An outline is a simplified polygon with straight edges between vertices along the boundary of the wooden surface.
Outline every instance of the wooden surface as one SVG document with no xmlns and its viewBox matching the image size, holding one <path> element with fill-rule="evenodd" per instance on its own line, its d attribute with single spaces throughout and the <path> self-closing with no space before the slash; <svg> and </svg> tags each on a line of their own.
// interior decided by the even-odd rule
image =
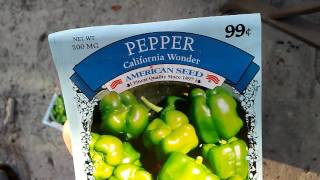
<svg viewBox="0 0 320 180">
<path fill-rule="evenodd" d="M 320 180 L 320 144 L 317 143 L 320 136 L 320 113 L 319 109 L 320 105 L 320 51 L 282 32 L 271 26 L 264 24 L 263 27 L 263 145 L 264 167 L 264 179 L 271 180 Z"/>
</svg>

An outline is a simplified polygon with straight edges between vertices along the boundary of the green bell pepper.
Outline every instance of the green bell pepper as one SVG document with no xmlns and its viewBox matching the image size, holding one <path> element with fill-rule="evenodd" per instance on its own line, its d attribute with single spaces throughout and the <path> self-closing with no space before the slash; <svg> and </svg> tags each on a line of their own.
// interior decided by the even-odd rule
<svg viewBox="0 0 320 180">
<path fill-rule="evenodd" d="M 138 166 L 130 164 L 120 164 L 122 165 L 117 166 L 115 170 L 114 171 L 114 175 L 108 180 L 152 180 L 152 178 L 151 174 L 146 171 L 142 168 Z"/>
<path fill-rule="evenodd" d="M 101 129 L 106 133 L 110 133 L 117 136 L 123 136 L 127 140 L 134 139 L 141 135 L 148 123 L 148 111 L 146 107 L 142 104 L 138 102 L 135 96 L 129 91 L 126 91 L 119 94 L 115 92 L 111 92 L 103 97 L 100 102 L 99 106 L 101 114 L 102 121 L 101 125 Z"/>
<path fill-rule="evenodd" d="M 202 154 L 208 162 L 214 173 L 222 179 L 226 179 L 231 180 L 235 179 L 238 180 L 243 180 L 247 179 L 249 166 L 248 162 L 246 158 L 248 154 L 248 148 L 246 144 L 243 140 L 234 137 L 227 141 L 223 140 L 220 141 L 220 145 L 210 144 L 205 144 L 202 150 Z"/>
<path fill-rule="evenodd" d="M 93 164 L 95 168 L 93 175 L 96 180 L 103 180 L 107 179 L 112 178 L 116 180 L 151 180 L 152 178 L 151 174 L 144 170 L 141 166 L 140 158 L 140 154 L 127 142 L 121 142 L 121 140 L 113 136 L 109 135 L 99 135 L 95 133 L 91 133 L 90 152 L 90 156 L 92 160 Z"/>
<path fill-rule="evenodd" d="M 237 106 L 235 99 L 225 90 L 221 87 L 217 87 L 213 89 L 205 91 L 199 88 L 196 88 L 191 91 L 191 120 L 193 124 L 195 124 L 196 129 L 201 140 L 206 143 L 214 143 L 218 142 L 220 138 L 229 139 L 237 134 L 243 126 L 243 122 L 238 115 L 236 110 Z"/>
<path fill-rule="evenodd" d="M 147 148 L 151 148 L 155 149 L 159 159 L 164 159 L 169 153 L 174 152 L 180 152 L 185 154 L 196 147 L 198 144 L 198 138 L 195 131 L 194 127 L 190 124 L 187 116 L 182 112 L 175 109 L 175 102 L 181 98 L 173 96 L 169 96 L 167 99 L 167 106 L 163 109 L 153 104 L 147 100 L 143 96 L 141 101 L 145 102 L 147 106 L 158 112 L 161 112 L 160 117 L 155 119 L 149 124 L 144 133 L 143 138 L 143 143 Z"/>
<path fill-rule="evenodd" d="M 127 142 L 123 142 L 123 156 L 121 162 L 121 164 L 133 164 L 138 166 L 142 166 L 142 163 L 140 161 L 140 157 L 141 157 L 140 153 L 139 153 L 133 148 L 131 144 Z"/>
<path fill-rule="evenodd" d="M 65 109 L 63 97 L 60 95 L 58 96 L 57 96 L 54 106 L 52 110 L 52 114 L 54 118 L 54 120 L 58 123 L 63 125 L 67 119 Z"/>
<path fill-rule="evenodd" d="M 160 171 L 158 175 L 158 180 L 180 180 L 178 179 L 187 180 L 219 180 L 219 178 L 210 171 L 206 166 L 202 164 L 202 157 L 198 156 L 196 160 L 182 153 L 174 152 L 169 157 L 164 164 Z"/>
</svg>

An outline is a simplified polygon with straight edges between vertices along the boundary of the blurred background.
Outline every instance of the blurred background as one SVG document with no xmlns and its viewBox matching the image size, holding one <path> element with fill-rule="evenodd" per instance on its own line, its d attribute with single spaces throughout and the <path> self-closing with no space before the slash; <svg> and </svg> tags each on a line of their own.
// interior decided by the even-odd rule
<svg viewBox="0 0 320 180">
<path fill-rule="evenodd" d="M 59 83 L 48 45 L 47 37 L 50 33 L 66 29 L 99 25 L 122 24 L 221 15 L 225 13 L 263 12 L 263 41 L 262 45 L 263 59 L 263 133 L 264 179 L 271 180 L 279 179 L 300 180 L 320 180 L 320 50 L 320 23 L 319 0 L 239 0 L 235 1 L 219 0 L 163 0 L 159 1 L 143 0 L 98 0 L 94 1 L 82 0 L 14 0 L 10 1 L 0 0 L 0 151 L 0 167 L 10 173 L 9 167 L 19 174 L 20 179 L 45 180 L 57 180 L 74 179 L 74 173 L 72 159 L 63 142 L 61 131 L 54 123 L 42 122 L 43 118 L 47 119 L 46 112 L 54 94 L 59 91 Z"/>
</svg>

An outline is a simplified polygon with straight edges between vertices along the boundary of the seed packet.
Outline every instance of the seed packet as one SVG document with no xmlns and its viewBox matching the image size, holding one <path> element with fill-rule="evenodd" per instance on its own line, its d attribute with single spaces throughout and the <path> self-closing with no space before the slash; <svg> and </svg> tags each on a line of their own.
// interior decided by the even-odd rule
<svg viewBox="0 0 320 180">
<path fill-rule="evenodd" d="M 76 179 L 147 180 L 155 179 L 164 180 L 191 179 L 206 180 L 231 179 L 235 180 L 262 179 L 261 96 L 262 83 L 261 78 L 261 19 L 259 14 L 245 14 L 228 16 L 208 17 L 138 24 L 99 26 L 67 30 L 50 34 L 48 38 L 53 58 L 58 72 L 71 134 L 72 148 Z"/>
</svg>

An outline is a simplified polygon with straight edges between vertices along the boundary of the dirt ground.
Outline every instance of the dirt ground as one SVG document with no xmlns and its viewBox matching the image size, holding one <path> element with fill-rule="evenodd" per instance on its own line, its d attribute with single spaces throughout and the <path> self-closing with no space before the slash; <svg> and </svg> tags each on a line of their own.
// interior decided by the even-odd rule
<svg viewBox="0 0 320 180">
<path fill-rule="evenodd" d="M 174 1 L 170 0 L 155 1 L 143 0 L 122 1 L 118 0 L 98 0 L 94 2 L 82 0 L 54 0 L 16 0 L 12 1 L 0 0 L 0 144 L 0 163 L 7 163 L 13 165 L 20 174 L 22 179 L 45 180 L 64 180 L 74 179 L 74 172 L 72 162 L 72 158 L 68 153 L 63 143 L 61 132 L 43 125 L 41 120 L 58 83 L 56 72 L 48 46 L 47 35 L 53 32 L 72 28 L 99 25 L 132 23 L 187 18 L 205 16 L 219 15 L 219 9 L 225 0 L 212 1 L 208 0 L 178 0 Z M 320 180 L 320 108 L 320 52 L 314 48 L 274 28 L 264 24 L 263 29 L 263 142 L 264 168 L 264 178 L 270 180 L 278 179 L 301 180 Z M 9 98 L 13 98 L 13 116 L 7 121 L 3 121 L 7 115 L 6 111 Z M 305 17 L 309 20 L 320 24 L 320 13 Z M 303 2 L 299 0 L 294 0 L 289 3 Z M 285 1 L 285 6 L 290 1 Z"/>
</svg>

